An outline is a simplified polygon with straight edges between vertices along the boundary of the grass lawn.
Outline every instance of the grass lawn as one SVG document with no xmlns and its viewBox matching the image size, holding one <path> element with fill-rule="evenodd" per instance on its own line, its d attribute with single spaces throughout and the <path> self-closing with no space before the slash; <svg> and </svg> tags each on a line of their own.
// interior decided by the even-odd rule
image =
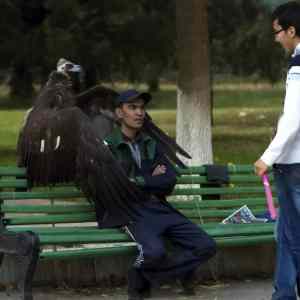
<svg viewBox="0 0 300 300">
<path fill-rule="evenodd" d="M 0 110 L 0 166 L 9 165 L 15 165 L 16 157 L 16 148 L 17 138 L 20 126 L 22 122 L 23 116 L 26 110 Z"/>
<path fill-rule="evenodd" d="M 241 85 L 241 84 L 221 84 L 214 87 L 213 134 L 213 141 L 214 161 L 217 163 L 225 163 L 229 162 L 238 163 L 251 163 L 261 155 L 271 138 L 273 126 L 277 121 L 281 107 L 283 95 L 283 90 L 281 86 L 270 87 L 266 85 L 254 84 Z M 176 91 L 169 88 L 158 93 L 157 98 L 162 99 L 166 99 L 166 101 L 159 101 L 153 103 L 153 109 L 151 113 L 154 119 L 168 132 L 175 137 L 176 105 Z M 174 110 L 169 110 L 165 108 L 173 106 Z"/>
<path fill-rule="evenodd" d="M 271 87 L 267 85 L 257 84 L 244 84 L 234 83 L 232 84 L 219 84 L 214 87 L 213 136 L 214 162 L 219 163 L 225 163 L 229 162 L 238 163 L 252 163 L 262 152 L 268 144 L 271 136 L 273 126 L 276 122 L 280 109 L 283 93 L 281 86 Z M 0 110 L 0 165 L 15 165 L 15 152 L 17 136 L 25 110 Z M 150 113 L 155 121 L 165 130 L 171 135 L 175 137 L 176 107 L 176 89 L 174 85 L 163 85 L 162 90 L 154 95 L 154 100 L 149 109 Z"/>
</svg>

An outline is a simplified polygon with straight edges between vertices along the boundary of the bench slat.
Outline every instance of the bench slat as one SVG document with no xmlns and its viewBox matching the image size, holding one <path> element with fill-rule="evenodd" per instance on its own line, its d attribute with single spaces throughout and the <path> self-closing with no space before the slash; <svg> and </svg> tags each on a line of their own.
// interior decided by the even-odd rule
<svg viewBox="0 0 300 300">
<path fill-rule="evenodd" d="M 243 173 L 254 174 L 254 166 L 252 165 L 234 165 L 228 164 L 230 165 L 227 165 L 229 173 L 234 174 L 239 173 Z M 192 166 L 194 167 L 181 168 L 177 167 L 176 170 L 179 174 L 183 175 L 197 174 L 204 175 L 206 172 L 206 168 L 203 166 Z"/>
<path fill-rule="evenodd" d="M 13 167 L 0 167 L 0 176 L 22 176 L 26 175 L 26 170 L 25 168 Z M 238 165 L 230 164 L 228 165 L 227 165 L 229 173 L 235 174 L 238 173 L 250 173 L 250 174 L 254 173 L 254 169 L 253 165 Z M 204 166 L 196 166 L 192 167 L 182 168 L 176 167 L 176 171 L 180 174 L 184 174 L 188 175 L 193 174 L 201 174 L 201 175 L 205 174 L 205 170 L 206 170 Z"/>
<path fill-rule="evenodd" d="M 77 205 L 71 204 L 69 205 L 17 205 L 19 206 L 13 205 L 1 205 L 1 210 L 6 213 L 43 213 L 51 214 L 58 213 L 65 213 L 92 212 L 96 209 L 94 207 L 88 204 Z"/>
<path fill-rule="evenodd" d="M 90 211 L 92 212 L 80 213 L 65 214 L 39 215 L 34 215 L 22 216 L 14 217 L 16 216 L 8 217 L 4 218 L 5 225 L 14 225 L 43 224 L 66 223 L 94 222 L 96 221 L 95 211 Z M 229 209 L 207 210 L 198 210 L 180 210 L 186 217 L 195 219 L 206 218 L 224 218 L 228 216 L 233 213 L 236 209 Z M 264 213 L 266 209 L 262 208 L 263 209 L 252 209 L 253 214 L 260 214 Z"/>
<path fill-rule="evenodd" d="M 247 199 L 221 200 L 206 200 L 202 201 L 197 199 L 193 200 L 174 201 L 170 201 L 171 205 L 176 208 L 182 210 L 186 210 L 190 209 L 195 210 L 200 209 L 223 208 L 234 208 L 236 209 L 246 204 L 250 207 L 266 207 L 266 200 L 263 198 L 249 198 Z M 48 203 L 44 205 L 24 204 L 23 205 L 7 204 L 1 205 L 2 212 L 7 213 L 62 213 L 85 212 L 89 212 L 94 211 L 94 206 L 86 201 L 86 203 L 78 204 L 74 204 L 72 203 L 68 204 L 52 205 Z"/>
<path fill-rule="evenodd" d="M 5 225 L 12 225 L 45 224 L 66 223 L 72 223 L 91 222 L 95 222 L 96 217 L 94 213 L 83 213 L 81 214 L 70 214 L 52 215 L 48 215 L 40 216 L 36 215 L 26 216 L 19 216 L 16 218 L 13 217 L 9 219 L 4 217 L 3 221 Z"/>
<path fill-rule="evenodd" d="M 259 245 L 261 244 L 274 242 L 274 235 L 272 234 L 265 234 L 267 235 L 251 236 L 239 236 L 231 238 L 232 237 L 221 238 L 216 240 L 218 246 L 230 247 L 233 246 L 242 246 Z"/>
<path fill-rule="evenodd" d="M 254 198 L 239 198 L 231 200 L 230 199 L 222 200 L 203 200 L 194 199 L 196 200 L 191 199 L 184 201 L 169 201 L 175 208 L 184 209 L 190 209 L 198 207 L 202 209 L 207 208 L 222 208 L 229 207 L 238 208 L 244 205 L 253 206 L 266 206 L 266 199 L 264 198 L 256 198 L 252 197 Z M 277 199 L 274 199 L 274 202 L 277 202 Z"/>
<path fill-rule="evenodd" d="M 77 190 L 78 191 L 61 191 L 41 192 L 0 192 L 0 200 L 14 200 L 33 199 L 57 199 L 61 198 L 66 199 L 80 198 L 84 198 L 84 196 L 81 192 Z"/>
<path fill-rule="evenodd" d="M 27 188 L 27 181 L 26 179 L 22 179 L 8 180 L 9 179 L 5 180 L 4 179 L 0 180 L 0 188 Z"/>
<path fill-rule="evenodd" d="M 172 195 L 217 195 L 240 194 L 247 193 L 245 194 L 256 193 L 264 193 L 263 187 L 233 187 L 229 188 L 227 187 L 225 188 L 177 188 L 173 191 Z M 62 198 L 67 199 L 84 197 L 83 193 L 79 191 L 53 191 L 49 192 L 0 192 L 0 200 L 7 200 L 30 199 L 44 199 L 42 198 L 51 199 L 57 199 Z"/>
<path fill-rule="evenodd" d="M 199 210 L 199 211 L 195 209 L 196 210 L 180 210 L 186 217 L 191 218 L 201 218 L 199 217 L 208 218 L 224 218 L 228 216 L 233 213 L 236 209 L 228 209 L 208 210 Z M 266 210 L 266 208 L 262 208 L 258 209 L 251 209 L 254 215 L 263 214 Z"/>
<path fill-rule="evenodd" d="M 182 177 L 178 177 L 176 183 L 179 184 L 213 184 L 215 183 L 209 182 L 208 183 L 206 176 L 184 176 Z M 3 188 L 21 188 L 19 187 L 25 188 L 29 185 L 26 179 L 0 179 L 0 187 Z M 261 181 L 259 177 L 254 175 L 233 175 L 231 176 L 230 177 L 230 183 L 234 184 L 243 183 L 261 183 Z M 71 186 L 73 185 L 69 184 L 65 186 Z M 270 175 L 270 180 L 271 182 L 272 178 Z"/>
<path fill-rule="evenodd" d="M 91 248 L 83 249 L 66 250 L 49 252 L 51 251 L 41 253 L 40 258 L 45 260 L 49 260 L 53 259 L 57 260 L 74 259 L 93 257 L 100 256 L 107 256 L 118 255 L 125 254 L 123 255 L 133 254 L 137 251 L 135 245 L 116 245 L 113 247 L 107 247 L 92 249 Z M 267 234 L 256 237 L 257 236 L 240 236 L 228 238 L 222 238 L 216 239 L 217 245 L 225 247 L 234 246 L 247 246 L 273 242 L 275 237 L 271 234 Z"/>
<path fill-rule="evenodd" d="M 262 194 L 264 193 L 264 189 L 262 185 L 258 187 L 233 187 L 213 188 L 175 188 L 174 193 L 173 191 L 172 195 L 219 195 L 240 194 L 244 194 L 258 193 Z"/>
<path fill-rule="evenodd" d="M 25 168 L 13 167 L 0 167 L 0 176 L 25 176 L 26 174 L 26 170 Z"/>
<path fill-rule="evenodd" d="M 99 229 L 98 235 L 97 233 L 92 234 L 88 234 L 88 235 L 84 233 L 72 235 L 73 234 L 63 235 L 40 235 L 40 241 L 42 245 L 55 245 L 76 244 L 99 243 L 110 243 L 129 242 L 131 241 L 127 234 L 123 233 L 105 234 L 101 233 Z"/>
<path fill-rule="evenodd" d="M 94 231 L 87 234 L 84 232 L 73 234 L 50 235 L 46 234 L 40 234 L 40 241 L 42 245 L 56 245 L 77 244 L 100 243 L 110 243 L 129 242 L 133 242 L 127 234 L 116 231 L 114 233 L 106 234 L 98 230 L 98 232 Z M 261 235 L 269 234 L 273 234 L 274 229 L 272 225 L 268 226 L 252 228 L 237 228 L 233 230 L 232 228 L 226 228 L 226 225 L 221 226 L 223 227 L 219 226 L 206 230 L 209 235 L 215 238 L 221 237 L 248 236 L 253 236 L 258 237 Z"/>
<path fill-rule="evenodd" d="M 116 245 L 113 247 L 106 247 L 91 249 L 92 248 L 84 249 L 64 250 L 60 251 L 46 252 L 42 252 L 40 255 L 40 259 L 45 260 L 53 260 L 51 259 L 59 260 L 72 259 L 87 258 L 91 258 L 99 256 L 108 256 L 124 254 L 129 255 L 129 254 L 133 254 L 137 252 L 136 247 L 133 243 L 132 245 Z"/>
<path fill-rule="evenodd" d="M 184 175 L 186 176 L 178 177 L 176 183 L 179 184 L 214 184 L 213 182 L 209 182 L 206 177 L 207 176 L 192 176 Z M 230 175 L 229 177 L 230 183 L 257 183 L 261 184 L 261 179 L 257 176 L 254 174 L 250 175 Z M 273 176 L 270 175 L 269 178 L 270 181 L 273 181 Z"/>
<path fill-rule="evenodd" d="M 23 227 L 17 226 L 19 227 L 9 227 L 8 231 L 18 232 L 22 232 L 26 231 L 31 230 L 40 234 L 50 235 L 71 234 L 83 234 L 81 233 L 90 234 L 96 233 L 99 234 L 101 230 L 101 234 L 111 234 L 123 232 L 118 229 L 100 229 L 95 226 L 77 227 L 76 226 L 68 227 Z M 234 233 L 239 231 L 239 233 L 248 232 L 259 232 L 260 230 L 264 232 L 270 230 L 271 232 L 274 228 L 274 223 L 262 223 L 238 224 L 225 224 L 215 223 L 211 223 L 201 224 L 200 226 L 205 230 L 210 232 L 212 235 L 216 235 L 218 231 L 229 233 L 233 232 Z"/>
</svg>

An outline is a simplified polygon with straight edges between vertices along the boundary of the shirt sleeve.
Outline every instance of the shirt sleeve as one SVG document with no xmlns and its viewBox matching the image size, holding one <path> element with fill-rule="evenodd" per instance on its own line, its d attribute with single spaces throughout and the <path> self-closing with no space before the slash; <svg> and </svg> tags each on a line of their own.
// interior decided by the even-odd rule
<svg viewBox="0 0 300 300">
<path fill-rule="evenodd" d="M 141 187 L 144 191 L 160 196 L 164 196 L 168 195 L 172 192 L 174 187 L 176 183 L 176 172 L 173 166 L 164 156 L 162 151 L 157 144 L 155 156 L 153 162 L 153 170 L 157 165 L 161 164 L 166 166 L 166 172 L 160 175 L 152 176 L 152 172 L 148 174 L 143 174 L 143 184 Z"/>
<path fill-rule="evenodd" d="M 289 72 L 287 77 L 286 90 L 283 113 L 278 123 L 277 132 L 270 144 L 261 157 L 261 159 L 269 166 L 273 165 L 276 161 L 286 150 L 290 145 L 290 144 L 295 138 L 300 128 L 300 67 L 299 66 L 295 67 L 292 67 Z"/>
</svg>

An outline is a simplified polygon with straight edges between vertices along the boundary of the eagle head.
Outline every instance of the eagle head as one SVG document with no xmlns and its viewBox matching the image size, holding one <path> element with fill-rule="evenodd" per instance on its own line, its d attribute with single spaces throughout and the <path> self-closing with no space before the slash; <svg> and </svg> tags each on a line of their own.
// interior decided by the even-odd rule
<svg viewBox="0 0 300 300">
<path fill-rule="evenodd" d="M 70 79 L 72 83 L 73 92 L 78 93 L 81 91 L 83 72 L 82 73 L 82 68 L 79 64 L 75 64 L 72 62 L 64 58 L 60 58 L 57 63 L 57 72 L 67 75 Z"/>
</svg>

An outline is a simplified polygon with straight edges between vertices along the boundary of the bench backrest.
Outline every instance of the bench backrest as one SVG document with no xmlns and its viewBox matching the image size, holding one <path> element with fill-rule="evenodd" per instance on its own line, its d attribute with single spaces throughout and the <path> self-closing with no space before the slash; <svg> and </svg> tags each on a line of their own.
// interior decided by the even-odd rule
<svg viewBox="0 0 300 300">
<path fill-rule="evenodd" d="M 177 183 L 173 193 L 168 200 L 184 214 L 195 222 L 200 223 L 217 223 L 245 204 L 256 214 L 260 214 L 266 211 L 266 204 L 263 186 L 259 177 L 255 175 L 252 165 L 229 165 L 230 183 L 220 185 L 213 183 L 207 181 L 206 171 L 205 167 L 191 167 L 184 169 L 177 169 L 178 173 Z M 81 192 L 75 186 L 64 186 L 35 188 L 30 191 L 18 191 L 27 188 L 26 171 L 24 168 L 9 167 L 0 167 L 0 190 L 1 212 L 4 217 L 4 222 L 6 226 L 27 226 L 37 225 L 56 226 L 81 223 L 81 226 L 90 226 L 91 222 L 95 222 L 95 214 L 93 205 L 87 201 Z"/>
</svg>

